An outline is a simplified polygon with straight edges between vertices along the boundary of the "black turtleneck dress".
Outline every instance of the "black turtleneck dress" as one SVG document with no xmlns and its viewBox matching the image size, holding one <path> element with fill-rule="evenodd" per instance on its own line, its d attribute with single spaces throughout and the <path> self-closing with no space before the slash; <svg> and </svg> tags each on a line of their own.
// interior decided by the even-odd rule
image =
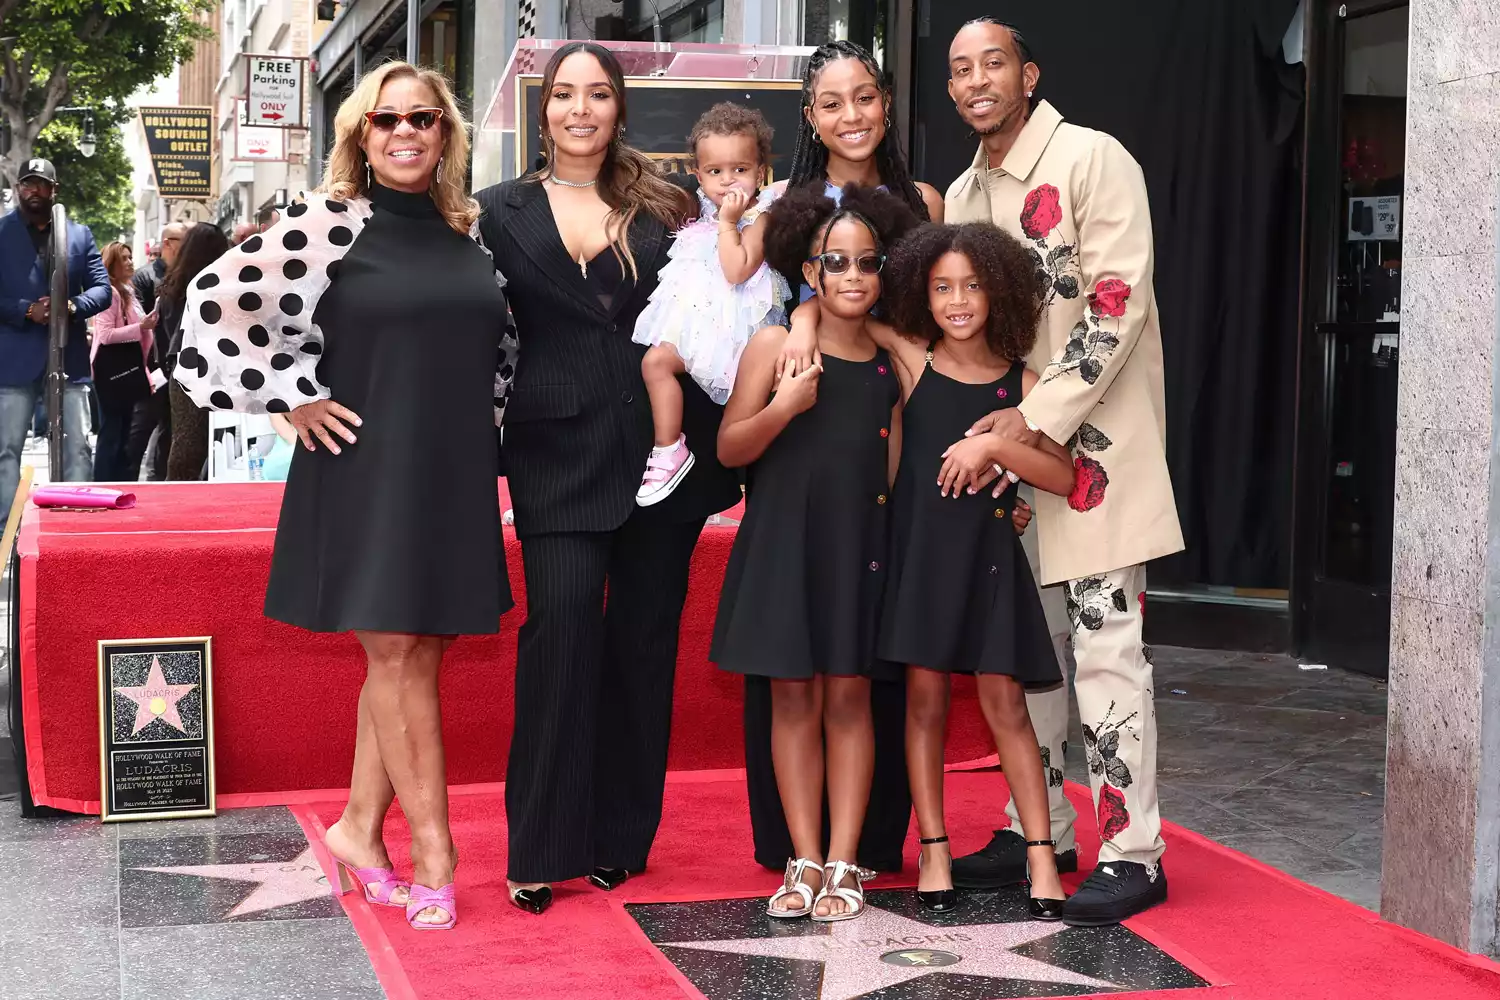
<svg viewBox="0 0 1500 1000">
<path fill-rule="evenodd" d="M 316 378 L 332 390 L 332 399 L 360 415 L 356 444 L 342 443 L 342 454 L 298 447 L 285 489 L 265 607 L 268 617 L 319 632 L 366 630 L 439 635 L 494 633 L 512 603 L 501 534 L 494 411 L 495 375 L 507 308 L 490 258 L 473 240 L 449 226 L 426 194 L 407 194 L 376 187 L 370 194 L 373 213 L 344 255 L 329 266 L 330 283 L 312 317 L 325 336 Z"/>
</svg>

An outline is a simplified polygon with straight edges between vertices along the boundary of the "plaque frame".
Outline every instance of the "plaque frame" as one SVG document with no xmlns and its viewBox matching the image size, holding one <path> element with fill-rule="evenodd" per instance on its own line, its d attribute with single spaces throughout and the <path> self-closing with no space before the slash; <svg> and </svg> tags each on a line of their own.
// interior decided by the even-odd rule
<svg viewBox="0 0 1500 1000">
<path fill-rule="evenodd" d="M 109 639 L 98 641 L 96 690 L 99 700 L 100 792 L 100 818 L 103 823 L 170 819 L 209 818 L 217 816 L 214 738 L 215 734 L 212 669 L 212 638 L 208 636 L 167 638 Z M 145 654 L 178 653 L 198 653 L 202 667 L 200 687 L 202 735 L 142 742 L 138 745 L 144 749 L 201 749 L 206 759 L 206 805 L 138 811 L 113 809 L 111 753 L 132 750 L 133 744 L 116 742 L 111 735 L 115 701 L 109 663 L 111 655 L 122 652 Z"/>
</svg>

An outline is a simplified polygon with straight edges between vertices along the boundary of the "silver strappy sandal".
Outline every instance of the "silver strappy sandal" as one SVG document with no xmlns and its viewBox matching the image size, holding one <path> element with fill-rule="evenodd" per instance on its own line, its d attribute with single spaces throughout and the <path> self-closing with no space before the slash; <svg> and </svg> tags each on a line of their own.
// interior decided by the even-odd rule
<svg viewBox="0 0 1500 1000">
<path fill-rule="evenodd" d="M 788 859 L 783 884 L 768 901 L 767 912 L 769 916 L 781 919 L 799 918 L 811 914 L 814 904 L 814 889 L 801 880 L 807 869 L 817 869 L 821 874 L 824 870 L 823 866 L 804 858 Z M 795 909 L 788 909 L 777 907 L 778 902 L 790 895 L 796 894 L 802 899 L 803 905 Z"/>
<path fill-rule="evenodd" d="M 862 914 L 865 904 L 862 882 L 876 877 L 876 872 L 840 861 L 835 861 L 824 867 L 824 886 L 814 899 L 813 905 L 822 900 L 831 897 L 843 900 L 849 908 L 846 912 L 821 915 L 813 913 L 811 919 L 817 922 L 835 922 L 852 919 Z M 841 884 L 846 876 L 854 875 L 854 887 L 848 887 Z"/>
</svg>

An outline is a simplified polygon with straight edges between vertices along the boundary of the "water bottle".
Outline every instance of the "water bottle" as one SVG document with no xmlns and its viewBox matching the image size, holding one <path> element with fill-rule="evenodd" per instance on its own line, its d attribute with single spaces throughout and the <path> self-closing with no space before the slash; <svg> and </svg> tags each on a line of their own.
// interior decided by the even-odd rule
<svg viewBox="0 0 1500 1000">
<path fill-rule="evenodd" d="M 247 459 L 249 477 L 250 481 L 264 481 L 264 458 L 260 453 L 258 446 L 252 446 Z"/>
</svg>

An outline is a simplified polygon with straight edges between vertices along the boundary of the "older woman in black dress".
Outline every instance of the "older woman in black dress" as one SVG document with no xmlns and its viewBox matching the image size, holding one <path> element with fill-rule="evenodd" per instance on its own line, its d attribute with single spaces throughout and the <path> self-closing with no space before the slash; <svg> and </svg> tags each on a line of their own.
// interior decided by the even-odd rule
<svg viewBox="0 0 1500 1000">
<path fill-rule="evenodd" d="M 338 111 L 326 192 L 290 206 L 278 224 L 234 248 L 192 283 L 176 375 L 198 405 L 285 414 L 302 439 L 286 487 L 266 601 L 268 616 L 317 632 L 354 631 L 367 654 L 367 673 L 360 699 L 349 805 L 326 837 L 346 891 L 358 882 L 371 902 L 402 907 L 415 930 L 448 929 L 457 919 L 452 880 L 458 857 L 450 834 L 437 674 L 446 646 L 454 635 L 493 633 L 511 602 L 500 531 L 495 434 L 505 303 L 491 260 L 469 235 L 480 210 L 466 192 L 467 134 L 449 87 L 440 74 L 390 62 L 366 76 Z M 382 840 L 382 825 L 394 797 L 399 797 L 412 831 L 413 883 L 396 878 Z"/>
<path fill-rule="evenodd" d="M 550 883 L 582 876 L 608 890 L 644 867 L 661 815 L 679 622 L 687 588 L 689 562 L 706 517 L 738 502 L 738 479 L 715 461 L 700 461 L 670 499 L 653 507 L 639 508 L 634 498 L 653 437 L 651 414 L 639 367 L 644 349 L 631 341 L 634 322 L 654 288 L 674 231 L 692 208 L 684 192 L 662 180 L 646 157 L 625 144 L 625 93 L 621 65 L 606 48 L 578 41 L 559 49 L 545 71 L 542 94 L 545 165 L 540 171 L 480 192 L 483 236 L 504 275 L 523 352 L 507 417 L 503 448 L 525 571 L 528 616 L 520 631 L 514 728 L 506 786 L 511 900 L 538 914 L 552 902 Z M 720 410 L 690 381 L 685 386 L 685 427 L 691 440 L 714 440 Z"/>
</svg>

